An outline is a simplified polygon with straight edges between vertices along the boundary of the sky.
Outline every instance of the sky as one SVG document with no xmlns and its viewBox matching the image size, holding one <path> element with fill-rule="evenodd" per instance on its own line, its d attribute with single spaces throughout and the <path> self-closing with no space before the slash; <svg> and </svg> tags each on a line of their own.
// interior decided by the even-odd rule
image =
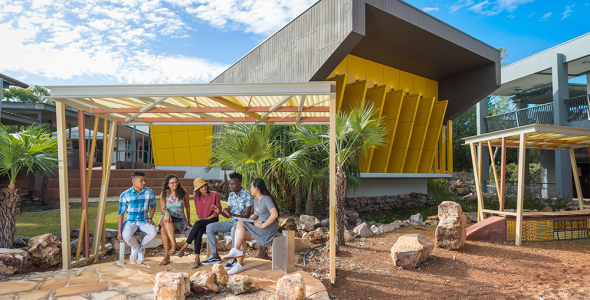
<svg viewBox="0 0 590 300">
<path fill-rule="evenodd" d="M 0 0 L 0 72 L 32 85 L 73 85 L 175 83 L 207 83 L 288 22 L 312 5 L 316 0 L 117 0 L 110 1 L 91 0 Z M 590 0 L 408 0 L 410 4 L 494 47 L 507 49 L 509 64 L 589 32 Z M 585 82 L 585 77 L 573 81 Z"/>
</svg>

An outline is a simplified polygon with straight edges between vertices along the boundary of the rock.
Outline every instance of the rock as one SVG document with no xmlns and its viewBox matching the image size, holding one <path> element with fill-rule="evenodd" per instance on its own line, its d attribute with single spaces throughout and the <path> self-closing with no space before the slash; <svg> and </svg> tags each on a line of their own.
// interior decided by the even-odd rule
<svg viewBox="0 0 590 300">
<path fill-rule="evenodd" d="M 105 238 L 108 239 L 116 239 L 118 235 L 118 230 L 106 228 L 105 231 Z"/>
<path fill-rule="evenodd" d="M 249 248 L 257 250 L 255 249 L 258 249 L 259 244 L 256 242 L 246 241 L 247 244 Z"/>
<path fill-rule="evenodd" d="M 78 242 L 79 239 L 75 238 L 77 239 L 72 239 L 70 243 L 71 250 L 71 254 L 74 255 L 76 254 Z M 94 240 L 94 237 L 89 237 L 89 243 L 90 251 L 92 251 L 93 244 Z M 81 248 L 81 253 L 83 253 L 83 244 Z M 106 243 L 105 244 L 106 246 Z"/>
<path fill-rule="evenodd" d="M 306 215 L 301 215 L 300 218 L 300 222 L 303 229 L 307 231 L 313 231 L 316 226 L 320 226 L 321 225 L 319 220 L 315 217 Z"/>
<path fill-rule="evenodd" d="M 28 241 L 28 252 L 31 257 L 32 263 L 42 268 L 47 268 L 56 265 L 60 263 L 62 259 L 61 254 L 61 248 L 62 244 L 56 236 L 51 234 L 45 234 L 33 238 Z"/>
<path fill-rule="evenodd" d="M 120 246 L 120 242 L 116 239 L 113 239 L 112 242 L 113 251 L 117 253 L 119 253 Z M 131 252 L 131 248 L 127 245 L 126 244 L 125 250 L 125 254 L 130 254 Z"/>
<path fill-rule="evenodd" d="M 371 230 L 373 234 L 373 235 L 377 235 L 382 233 L 381 229 L 375 225 L 373 225 L 371 226 Z"/>
<path fill-rule="evenodd" d="M 329 237 L 329 234 L 324 232 L 322 228 L 319 228 L 314 231 L 304 233 L 302 237 L 304 238 L 308 238 L 311 243 L 317 244 L 325 242 Z"/>
<path fill-rule="evenodd" d="M 432 215 L 434 216 L 430 216 L 426 219 L 428 220 L 432 220 L 439 221 L 439 216 L 437 215 Z"/>
<path fill-rule="evenodd" d="M 388 225 L 391 225 L 391 228 L 393 228 L 393 230 L 397 230 L 400 229 L 402 222 L 398 220 L 392 222 Z"/>
<path fill-rule="evenodd" d="M 370 226 L 372 226 L 376 224 L 376 222 L 375 221 L 371 221 L 367 224 Z"/>
<path fill-rule="evenodd" d="M 438 221 L 434 220 L 426 220 L 425 223 L 426 224 L 434 226 L 437 226 L 438 225 Z"/>
<path fill-rule="evenodd" d="M 304 253 L 311 248 L 315 246 L 308 238 L 295 238 L 295 253 Z"/>
<path fill-rule="evenodd" d="M 389 224 L 385 224 L 380 226 L 379 228 L 382 233 L 392 232 L 393 231 L 397 229 L 399 229 L 399 225 L 396 223 L 391 223 Z"/>
<path fill-rule="evenodd" d="M 362 238 L 366 238 L 373 235 L 373 233 L 372 231 L 367 223 L 362 223 L 353 229 L 353 232 L 357 235 L 361 236 Z"/>
<path fill-rule="evenodd" d="M 286 275 L 279 279 L 277 283 L 276 294 L 276 300 L 304 300 L 306 293 L 306 287 L 303 279 L 301 273 L 295 273 L 291 275 Z"/>
<path fill-rule="evenodd" d="M 195 273 L 190 277 L 190 289 L 193 293 L 197 294 L 201 294 L 216 293 L 220 290 L 215 281 L 216 274 L 210 271 L 199 271 Z"/>
<path fill-rule="evenodd" d="M 478 222 L 477 212 L 467 212 L 469 213 L 465 213 L 466 218 L 470 221 L 474 222 Z"/>
<path fill-rule="evenodd" d="M 258 290 L 258 286 L 254 280 L 250 277 L 246 275 L 233 275 L 229 277 L 227 286 L 226 291 L 235 295 L 250 292 L 254 292 Z"/>
<path fill-rule="evenodd" d="M 322 227 L 328 227 L 329 225 L 329 223 L 330 221 L 328 217 L 327 219 L 325 219 L 320 222 Z"/>
<path fill-rule="evenodd" d="M 391 249 L 391 255 L 395 266 L 402 267 L 418 267 L 421 263 L 425 262 L 432 251 L 434 247 L 434 244 L 424 236 L 417 234 L 405 234 L 399 238 Z"/>
<path fill-rule="evenodd" d="M 460 249 L 464 244 L 466 239 L 467 219 L 464 214 L 461 207 L 458 203 L 450 201 L 443 201 L 438 208 L 438 216 L 440 220 L 435 233 L 437 247 L 452 250 Z"/>
<path fill-rule="evenodd" d="M 294 219 L 290 217 L 283 222 L 283 223 L 280 228 L 282 230 L 297 230 L 297 225 Z"/>
<path fill-rule="evenodd" d="M 300 231 L 296 231 L 295 233 L 295 237 L 297 237 L 301 238 L 303 235 L 304 234 Z"/>
<path fill-rule="evenodd" d="M 410 220 L 410 223 L 415 224 L 422 224 L 423 222 L 423 216 L 419 213 L 416 214 L 411 216 L 409 220 Z"/>
<path fill-rule="evenodd" d="M 355 223 L 353 223 L 357 226 L 363 223 L 361 219 L 357 219 Z"/>
<path fill-rule="evenodd" d="M 27 243 L 21 238 L 15 236 L 13 239 L 13 247 L 18 248 L 20 246 L 27 246 Z"/>
<path fill-rule="evenodd" d="M 214 264 L 212 268 L 212 270 L 216 276 L 215 279 L 217 283 L 223 286 L 226 286 L 228 282 L 229 276 L 227 272 L 222 264 Z"/>
<path fill-rule="evenodd" d="M 218 250 L 231 250 L 232 246 L 232 242 L 231 239 L 223 239 L 217 241 L 217 246 Z"/>
<path fill-rule="evenodd" d="M 149 242 L 143 246 L 143 247 L 147 249 L 156 248 L 163 245 L 162 240 L 159 238 L 154 238 Z"/>
<path fill-rule="evenodd" d="M 540 211 L 545 212 L 553 212 L 553 209 L 551 207 L 547 206 Z"/>
<path fill-rule="evenodd" d="M 161 299 L 162 300 L 184 300 L 191 292 L 191 282 L 187 273 L 158 272 L 156 276 L 155 284 L 153 288 L 155 300 Z"/>
<path fill-rule="evenodd" d="M 354 239 L 355 233 L 353 231 L 349 230 L 345 230 L 344 233 L 344 238 L 346 242 L 348 242 Z"/>
<path fill-rule="evenodd" d="M 9 276 L 13 275 L 17 271 L 26 263 L 28 256 L 27 251 L 15 249 L 10 249 L 2 248 L 0 251 L 0 275 Z"/>
<path fill-rule="evenodd" d="M 406 227 L 412 224 L 410 222 L 409 220 L 404 220 L 401 224 L 400 223 L 401 227 Z"/>
</svg>

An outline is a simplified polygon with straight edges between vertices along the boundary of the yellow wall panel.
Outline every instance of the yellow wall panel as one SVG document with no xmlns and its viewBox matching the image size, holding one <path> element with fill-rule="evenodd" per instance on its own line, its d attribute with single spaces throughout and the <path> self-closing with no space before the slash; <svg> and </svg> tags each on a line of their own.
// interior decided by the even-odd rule
<svg viewBox="0 0 590 300">
<path fill-rule="evenodd" d="M 194 131 L 201 130 L 206 126 L 202 125 L 189 125 L 187 126 L 186 126 L 188 131 Z"/>
<path fill-rule="evenodd" d="M 432 110 L 435 99 L 433 98 L 425 98 L 419 101 L 419 102 L 411 138 L 408 149 L 408 157 L 406 158 L 406 162 L 404 166 L 404 173 L 416 173 L 418 170 L 420 159 L 422 153 L 428 127 L 431 117 Z"/>
<path fill-rule="evenodd" d="M 162 132 L 160 133 L 154 133 L 153 136 L 153 145 L 154 149 L 169 149 L 173 148 L 171 138 L 171 133 Z"/>
<path fill-rule="evenodd" d="M 428 89 L 427 86 L 428 79 L 420 76 L 414 75 L 414 93 L 418 93 L 422 94 L 424 98 L 433 98 L 427 96 Z"/>
<path fill-rule="evenodd" d="M 383 107 L 386 94 L 386 86 L 384 85 L 370 88 L 367 89 L 365 98 L 367 102 L 373 103 L 374 106 L 377 111 L 374 117 L 377 118 L 381 117 L 383 111 Z M 374 149 L 369 149 L 366 160 L 362 162 L 360 168 L 361 172 L 369 172 L 374 151 Z"/>
<path fill-rule="evenodd" d="M 174 151 L 174 166 L 187 166 L 191 165 L 191 155 L 189 146 L 184 148 L 175 148 Z"/>
<path fill-rule="evenodd" d="M 158 165 L 163 166 L 173 166 L 175 165 L 174 160 L 174 150 L 172 149 L 158 149 L 160 150 L 155 150 L 157 151 L 158 161 Z"/>
<path fill-rule="evenodd" d="M 330 77 L 325 80 L 328 81 L 335 81 L 336 83 L 336 94 L 337 112 L 340 111 L 344 94 L 346 83 L 347 74 L 344 74 L 333 77 Z"/>
<path fill-rule="evenodd" d="M 367 80 L 347 84 L 345 88 L 342 101 L 341 110 L 346 111 L 350 111 L 351 107 L 360 103 L 364 103 L 367 87 Z"/>
<path fill-rule="evenodd" d="M 189 137 L 185 127 L 185 131 L 175 131 L 171 132 L 172 144 L 173 148 L 188 148 L 189 146 Z"/>
<path fill-rule="evenodd" d="M 382 115 L 385 120 L 385 125 L 388 131 L 388 135 L 386 137 L 387 142 L 385 146 L 374 149 L 371 162 L 370 173 L 383 173 L 387 172 L 387 167 L 390 159 L 391 149 L 395 135 L 401 108 L 405 93 L 401 90 L 387 92 L 385 97 Z"/>
<path fill-rule="evenodd" d="M 206 148 L 207 147 L 192 147 L 190 148 L 191 152 L 192 165 L 195 166 L 208 166 L 208 152 Z"/>
<path fill-rule="evenodd" d="M 404 97 L 400 113 L 400 117 L 397 128 L 393 144 L 391 156 L 390 158 L 387 173 L 400 173 L 403 171 L 403 167 L 405 163 L 406 157 L 415 118 L 420 97 L 420 94 L 413 94 Z"/>
<path fill-rule="evenodd" d="M 369 87 L 373 87 L 376 85 L 383 85 L 384 83 L 384 65 L 370 61 L 367 60 L 367 75 L 366 77 L 368 81 L 368 85 Z"/>
<path fill-rule="evenodd" d="M 430 173 L 433 167 L 434 162 L 438 154 L 438 141 L 440 137 L 440 134 L 448 101 L 438 101 L 434 103 L 430 120 L 427 131 L 422 153 L 419 164 L 418 173 Z M 438 166 L 434 166 L 434 171 L 438 173 Z"/>
<path fill-rule="evenodd" d="M 353 83 L 357 81 L 361 81 L 367 79 L 367 60 L 352 55 L 348 55 L 348 60 L 347 83 Z"/>
<path fill-rule="evenodd" d="M 412 94 L 416 93 L 414 87 L 414 75 L 410 73 L 402 71 L 400 71 L 400 88 L 405 90 L 411 94 Z"/>
<path fill-rule="evenodd" d="M 347 74 L 348 72 L 348 57 L 347 55 L 341 62 L 333 71 L 328 78 L 334 77 L 338 75 Z"/>
<path fill-rule="evenodd" d="M 187 129 L 187 126 L 183 125 L 173 125 L 175 126 L 170 126 L 170 131 L 173 132 L 185 131 L 186 133 Z"/>
<path fill-rule="evenodd" d="M 172 126 L 164 126 L 158 125 L 160 126 L 150 126 L 150 129 L 152 133 L 159 133 L 170 132 L 170 127 Z"/>
<path fill-rule="evenodd" d="M 386 66 L 384 66 L 384 82 L 387 86 L 388 91 L 391 91 L 391 89 L 398 90 L 400 89 L 400 70 L 396 69 Z"/>
<path fill-rule="evenodd" d="M 428 79 L 427 82 L 427 88 L 428 92 L 426 97 L 433 97 L 437 99 L 439 99 L 438 94 L 438 82 L 433 80 Z"/>
</svg>

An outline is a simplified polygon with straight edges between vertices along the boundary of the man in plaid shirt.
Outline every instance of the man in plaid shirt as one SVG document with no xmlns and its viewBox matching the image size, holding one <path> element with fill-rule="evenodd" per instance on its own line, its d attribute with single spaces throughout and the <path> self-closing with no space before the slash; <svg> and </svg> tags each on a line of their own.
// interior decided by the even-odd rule
<svg viewBox="0 0 590 300">
<path fill-rule="evenodd" d="M 139 264 L 143 263 L 145 259 L 145 250 L 143 246 L 151 241 L 158 233 L 153 221 L 156 205 L 154 192 L 150 189 L 145 187 L 145 173 L 138 171 L 134 171 L 131 176 L 133 186 L 121 194 L 119 202 L 118 219 L 118 240 L 122 242 L 124 240 L 131 248 L 130 260 Z M 133 236 L 138 229 L 147 234 L 139 244 Z M 124 222 L 125 213 L 128 213 Z"/>
</svg>

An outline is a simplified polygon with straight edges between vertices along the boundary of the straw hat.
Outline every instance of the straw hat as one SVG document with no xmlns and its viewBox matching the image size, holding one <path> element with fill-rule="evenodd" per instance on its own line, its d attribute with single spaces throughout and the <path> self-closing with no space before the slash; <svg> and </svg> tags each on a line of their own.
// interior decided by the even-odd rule
<svg viewBox="0 0 590 300">
<path fill-rule="evenodd" d="M 193 183 L 194 187 L 195 187 L 195 191 L 199 189 L 204 185 L 208 185 L 210 184 L 201 177 L 200 177 L 196 179 L 195 179 Z"/>
</svg>

